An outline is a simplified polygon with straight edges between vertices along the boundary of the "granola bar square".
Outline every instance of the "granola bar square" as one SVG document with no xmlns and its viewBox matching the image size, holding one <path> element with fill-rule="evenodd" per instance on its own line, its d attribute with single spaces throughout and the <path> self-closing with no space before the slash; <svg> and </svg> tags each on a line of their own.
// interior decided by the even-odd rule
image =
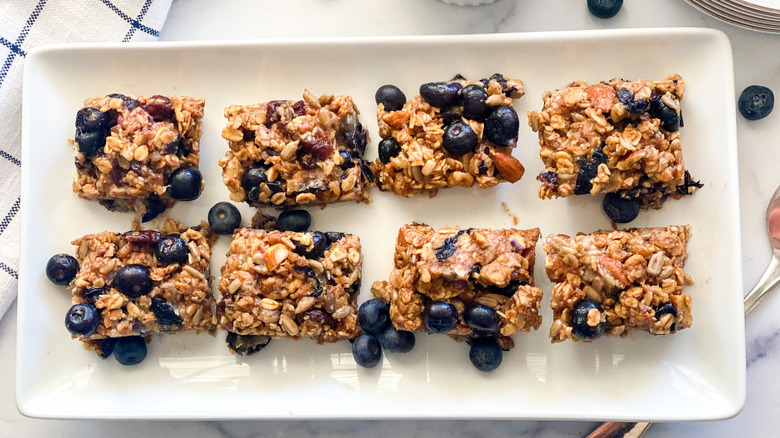
<svg viewBox="0 0 780 438">
<path fill-rule="evenodd" d="M 547 253 L 545 266 L 547 275 L 554 284 L 551 304 L 554 320 L 550 330 L 550 337 L 553 343 L 570 339 L 593 340 L 604 334 L 626 336 L 630 330 L 642 330 L 658 335 L 669 334 L 692 326 L 691 297 L 684 293 L 684 285 L 691 283 L 690 277 L 682 270 L 687 257 L 686 246 L 690 236 L 690 225 L 675 226 L 607 231 L 602 230 L 589 234 L 579 234 L 575 237 L 564 235 L 549 235 L 544 242 L 544 249 Z"/>
</svg>

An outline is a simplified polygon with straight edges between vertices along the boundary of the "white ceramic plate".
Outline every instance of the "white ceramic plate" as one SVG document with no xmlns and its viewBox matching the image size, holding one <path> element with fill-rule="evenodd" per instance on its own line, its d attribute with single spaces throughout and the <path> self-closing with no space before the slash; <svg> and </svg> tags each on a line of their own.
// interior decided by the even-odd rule
<svg viewBox="0 0 780 438">
<path fill-rule="evenodd" d="M 19 409 L 28 416 L 68 418 L 530 418 L 684 420 L 719 419 L 737 414 L 745 399 L 745 367 L 733 72 L 730 45 L 724 33 L 703 29 L 642 30 L 240 43 L 192 43 L 55 46 L 33 50 L 27 60 L 24 85 L 22 243 L 18 312 L 17 399 Z M 673 336 L 655 337 L 641 332 L 625 338 L 551 345 L 549 340 L 551 284 L 545 279 L 541 247 L 537 253 L 536 281 L 546 295 L 542 304 L 543 324 L 538 332 L 515 335 L 516 345 L 498 370 L 487 375 L 474 369 L 467 358 L 467 346 L 440 335 L 419 335 L 417 348 L 407 355 L 386 355 L 377 369 L 356 368 L 348 342 L 319 346 L 310 341 L 277 340 L 256 356 L 241 358 L 228 353 L 221 335 L 179 335 L 154 337 L 147 359 L 137 367 L 122 367 L 114 359 L 103 361 L 71 339 L 62 322 L 70 301 L 67 291 L 48 282 L 43 272 L 49 255 L 73 250 L 68 241 L 91 231 L 129 229 L 133 215 L 112 213 L 71 193 L 73 151 L 64 140 L 72 136 L 74 116 L 86 97 L 108 93 L 192 95 L 206 97 L 201 169 L 207 182 L 205 192 L 197 201 L 177 204 L 170 215 L 196 224 L 214 203 L 229 198 L 216 163 L 228 147 L 221 137 L 224 106 L 300 96 L 304 87 L 316 92 L 353 94 L 372 137 L 367 157 L 376 157 L 377 133 L 372 95 L 381 84 L 394 83 L 412 97 L 422 82 L 447 79 L 459 72 L 469 78 L 487 77 L 496 71 L 525 80 L 526 94 L 516 106 L 519 114 L 541 106 L 543 92 L 581 78 L 592 82 L 617 77 L 663 78 L 676 71 L 687 80 L 682 136 L 686 161 L 693 175 L 706 185 L 692 197 L 667 203 L 661 211 L 643 212 L 632 226 L 646 226 L 690 223 L 694 229 L 686 269 L 698 283 L 688 289 L 694 302 L 694 326 Z M 441 191 L 436 198 L 401 199 L 375 190 L 372 205 L 345 203 L 312 210 L 315 229 L 357 232 L 364 244 L 365 264 L 361 301 L 368 299 L 370 282 L 388 278 L 398 226 L 417 220 L 439 227 L 444 225 L 510 227 L 513 221 L 501 203 L 519 219 L 519 227 L 540 227 L 544 234 L 585 232 L 611 226 L 601 210 L 601 196 L 541 201 L 534 176 L 542 169 L 536 135 L 523 122 L 515 155 L 527 166 L 525 179 L 489 190 L 456 188 Z M 218 277 L 228 242 L 224 237 L 216 245 L 212 271 Z M 241 207 L 247 222 L 250 209 Z"/>
</svg>

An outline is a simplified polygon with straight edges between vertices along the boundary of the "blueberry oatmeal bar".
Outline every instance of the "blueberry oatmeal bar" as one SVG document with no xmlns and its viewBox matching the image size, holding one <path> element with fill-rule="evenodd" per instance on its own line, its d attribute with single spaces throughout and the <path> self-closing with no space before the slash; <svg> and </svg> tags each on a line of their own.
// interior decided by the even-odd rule
<svg viewBox="0 0 780 438">
<path fill-rule="evenodd" d="M 79 269 L 69 286 L 72 293 L 72 307 L 66 319 L 66 324 L 75 338 L 85 341 L 88 348 L 100 351 L 104 346 L 101 340 L 181 331 L 212 332 L 216 328 L 212 310 L 214 300 L 210 285 L 209 268 L 213 235 L 207 226 L 203 225 L 189 228 L 170 219 L 165 222 L 162 230 L 139 230 L 120 233 L 106 231 L 81 237 L 71 242 L 75 246 Z"/>
<path fill-rule="evenodd" d="M 373 176 L 363 158 L 369 136 L 357 118 L 359 113 L 350 96 L 335 96 L 326 94 L 316 97 L 306 89 L 301 100 L 278 100 L 247 106 L 231 105 L 224 110 L 228 122 L 221 135 L 229 142 L 229 150 L 219 164 L 222 168 L 223 181 L 230 191 L 230 199 L 237 202 L 245 201 L 252 206 L 270 206 L 281 208 L 303 205 L 316 205 L 349 200 L 368 203 L 370 198 L 367 192 L 373 181 Z"/>
<path fill-rule="evenodd" d="M 680 104 L 685 86 L 683 79 L 675 73 L 666 79 L 658 81 L 614 79 L 610 81 L 589 86 L 583 81 L 572 82 L 564 89 L 546 92 L 543 97 L 544 105 L 542 111 L 528 111 L 529 125 L 539 135 L 541 150 L 540 155 L 546 167 L 537 178 L 542 184 L 539 190 L 540 199 L 577 195 L 617 192 L 622 198 L 639 200 L 642 208 L 658 208 L 670 196 L 677 199 L 690 194 L 703 185 L 691 178 L 683 163 L 679 129 L 683 122 Z"/>
<path fill-rule="evenodd" d="M 538 310 L 543 291 L 534 286 L 533 273 L 536 241 L 539 237 L 539 229 L 494 229 L 448 227 L 437 230 L 423 224 L 404 225 L 399 231 L 394 258 L 394 267 L 388 281 L 376 281 L 370 290 L 378 298 L 388 303 L 391 322 L 398 330 L 423 331 L 448 334 L 458 339 L 473 337 L 497 337 L 502 349 L 512 349 L 513 341 L 508 337 L 517 331 L 528 332 L 539 327 L 541 320 Z"/>
<path fill-rule="evenodd" d="M 191 200 L 196 198 L 202 190 L 202 178 L 198 169 L 204 100 L 200 98 L 156 95 L 149 97 L 138 97 L 119 94 L 111 94 L 106 96 L 87 99 L 77 115 L 75 140 L 78 150 L 75 158 L 76 172 L 73 183 L 73 191 L 81 198 L 98 201 L 110 210 L 135 211 L 143 216 L 144 221 L 150 220 L 172 205 L 175 200 Z"/>
<path fill-rule="evenodd" d="M 545 239 L 544 248 L 547 254 L 545 266 L 548 278 L 554 283 L 551 305 L 554 319 L 550 332 L 552 343 L 561 342 L 569 338 L 585 340 L 593 340 L 604 334 L 626 336 L 630 330 L 644 330 L 656 335 L 669 334 L 692 326 L 691 297 L 683 293 L 685 285 L 691 283 L 689 276 L 682 269 L 687 257 L 686 246 L 690 236 L 690 225 L 651 228 L 636 228 L 612 231 L 597 231 L 591 234 L 579 234 L 573 238 L 566 235 L 550 235 Z"/>
<path fill-rule="evenodd" d="M 458 185 L 468 187 L 478 184 L 480 188 L 490 188 L 505 180 L 514 183 L 524 174 L 524 166 L 510 154 L 517 143 L 519 120 L 513 107 L 514 99 L 518 99 L 525 93 L 522 81 L 496 74 L 488 78 L 477 81 L 469 81 L 459 75 L 447 82 L 425 83 L 420 88 L 420 94 L 408 101 L 401 90 L 391 85 L 382 86 L 376 93 L 379 133 L 383 140 L 379 143 L 379 156 L 372 164 L 379 189 L 405 197 L 426 193 L 433 197 L 439 189 Z"/>
<path fill-rule="evenodd" d="M 228 344 L 233 353 L 250 354 L 265 346 L 271 338 L 290 337 L 294 338 L 309 337 L 320 343 L 356 338 L 360 332 L 357 320 L 357 302 L 361 281 L 362 258 L 360 241 L 357 236 L 336 232 L 323 233 L 318 231 L 299 232 L 242 228 L 235 231 L 218 286 L 221 295 L 217 305 L 217 317 L 220 328 L 228 331 Z M 258 349 L 246 351 L 240 347 L 260 345 Z"/>
</svg>

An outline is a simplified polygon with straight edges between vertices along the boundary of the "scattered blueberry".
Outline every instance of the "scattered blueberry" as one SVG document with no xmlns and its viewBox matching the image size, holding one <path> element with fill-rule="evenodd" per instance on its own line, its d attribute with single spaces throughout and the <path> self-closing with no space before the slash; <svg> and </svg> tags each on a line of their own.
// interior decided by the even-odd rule
<svg viewBox="0 0 780 438">
<path fill-rule="evenodd" d="M 309 212 L 305 210 L 288 210 L 282 212 L 278 217 L 276 223 L 276 228 L 281 231 L 292 231 L 301 232 L 307 230 L 311 225 L 311 216 Z"/>
<path fill-rule="evenodd" d="M 479 370 L 485 372 L 489 372 L 498 368 L 502 362 L 503 352 L 495 338 L 481 338 L 472 340 L 469 353 L 469 358 L 474 366 Z"/>
<path fill-rule="evenodd" d="M 229 331 L 226 337 L 226 342 L 231 350 L 237 354 L 243 356 L 249 356 L 265 348 L 271 342 L 271 337 L 262 335 L 239 335 Z"/>
<path fill-rule="evenodd" d="M 738 100 L 738 108 L 743 117 L 748 120 L 758 120 L 767 116 L 772 112 L 774 104 L 774 96 L 772 91 L 768 87 L 756 85 L 750 85 L 741 94 Z"/>
<path fill-rule="evenodd" d="M 462 121 L 462 114 L 456 111 L 448 110 L 442 110 L 441 113 L 443 124 L 442 126 L 446 128 L 448 126 L 454 122 L 458 121 Z"/>
<path fill-rule="evenodd" d="M 382 140 L 379 144 L 378 148 L 379 158 L 381 162 L 386 164 L 390 162 L 391 158 L 398 156 L 401 152 L 401 148 L 398 142 L 394 138 L 390 137 Z"/>
<path fill-rule="evenodd" d="M 232 234 L 234 230 L 240 226 L 241 220 L 241 215 L 238 209 L 231 202 L 219 202 L 210 209 L 208 215 L 208 221 L 209 225 L 214 232 L 221 235 L 227 235 Z"/>
<path fill-rule="evenodd" d="M 381 361 L 382 353 L 381 345 L 378 339 L 372 335 L 364 333 L 357 337 L 352 344 L 352 351 L 354 359 L 358 365 L 367 368 L 373 368 Z"/>
<path fill-rule="evenodd" d="M 180 316 L 176 314 L 174 307 L 169 302 L 162 298 L 157 297 L 153 298 L 149 309 L 154 313 L 159 324 L 165 326 L 182 326 L 182 320 Z"/>
<path fill-rule="evenodd" d="M 86 132 L 104 132 L 110 128 L 111 118 L 107 112 L 103 112 L 96 108 L 90 107 L 84 107 L 77 112 L 75 125 L 77 129 Z"/>
<path fill-rule="evenodd" d="M 459 91 L 462 87 L 460 83 L 454 82 L 434 82 L 430 83 L 426 83 L 420 86 L 420 94 L 424 100 L 434 107 L 445 108 L 449 107 L 457 103 L 459 96 Z"/>
<path fill-rule="evenodd" d="M 341 157 L 342 157 L 344 161 L 343 162 L 339 167 L 343 170 L 345 171 L 353 167 L 354 167 L 354 163 L 352 155 L 349 151 L 344 150 L 340 150 L 339 153 Z"/>
<path fill-rule="evenodd" d="M 527 283 L 521 280 L 511 281 L 504 287 L 491 286 L 488 290 L 492 293 L 496 293 L 511 298 L 516 292 L 521 285 L 526 285 Z"/>
<path fill-rule="evenodd" d="M 475 334 L 482 336 L 492 336 L 498 334 L 500 322 L 499 316 L 495 310 L 483 304 L 474 304 L 465 309 L 463 316 L 464 321 Z"/>
<path fill-rule="evenodd" d="M 390 323 L 389 312 L 389 308 L 386 303 L 378 299 L 372 299 L 360 304 L 358 311 L 358 322 L 363 331 L 377 336 L 381 334 Z"/>
<path fill-rule="evenodd" d="M 105 359 L 112 355 L 115 347 L 116 342 L 116 338 L 105 338 L 98 341 L 98 346 L 100 349 L 98 355 L 103 359 Z"/>
<path fill-rule="evenodd" d="M 139 106 L 137 101 L 123 94 L 117 93 L 108 94 L 107 97 L 118 98 L 122 100 L 127 111 L 131 111 Z"/>
<path fill-rule="evenodd" d="M 114 348 L 114 356 L 119 363 L 126 366 L 135 365 L 143 361 L 147 354 L 147 345 L 143 338 L 139 336 L 132 336 L 128 337 L 117 338 Z"/>
<path fill-rule="evenodd" d="M 603 316 L 603 310 L 600 305 L 590 300 L 580 300 L 574 307 L 571 313 L 571 319 L 572 333 L 578 337 L 585 340 L 593 340 L 603 335 L 607 324 L 602 320 L 595 326 L 588 325 L 588 314 L 594 309 L 599 312 L 599 316 Z"/>
<path fill-rule="evenodd" d="M 668 131 L 673 132 L 678 131 L 680 126 L 680 115 L 676 110 L 663 103 L 662 99 L 659 98 L 651 102 L 650 111 L 652 117 L 660 119 L 660 127 Z"/>
<path fill-rule="evenodd" d="M 101 321 L 100 313 L 94 305 L 90 304 L 75 304 L 68 311 L 65 318 L 65 325 L 68 331 L 73 334 L 87 337 L 95 333 Z"/>
<path fill-rule="evenodd" d="M 664 315 L 669 314 L 676 318 L 677 314 L 676 308 L 674 306 L 671 302 L 667 302 L 669 303 L 664 303 L 654 308 L 656 321 L 660 320 Z M 676 322 L 670 326 L 670 329 L 673 333 L 676 329 Z"/>
<path fill-rule="evenodd" d="M 91 304 L 95 305 L 98 300 L 100 296 L 108 292 L 108 289 L 105 287 L 91 287 L 86 290 L 83 295 L 87 302 Z"/>
<path fill-rule="evenodd" d="M 132 264 L 122 267 L 116 274 L 113 281 L 113 286 L 117 288 L 120 292 L 131 298 L 137 298 L 150 292 L 153 285 L 149 268 L 139 264 Z"/>
<path fill-rule="evenodd" d="M 367 132 L 359 122 L 356 122 L 356 128 L 352 131 L 345 132 L 344 137 L 346 145 L 349 149 L 356 152 L 359 156 L 363 156 L 365 152 L 368 141 L 368 136 Z"/>
<path fill-rule="evenodd" d="M 610 193 L 605 196 L 602 206 L 609 219 L 617 223 L 627 223 L 633 221 L 639 215 L 641 203 L 640 198 L 623 198 L 617 193 Z"/>
<path fill-rule="evenodd" d="M 310 246 L 304 245 L 297 241 L 293 240 L 295 246 L 294 251 L 298 254 L 309 259 L 318 259 L 322 258 L 327 247 L 327 238 L 324 233 L 317 231 L 312 231 L 308 233 L 311 236 L 312 242 Z"/>
<path fill-rule="evenodd" d="M 168 182 L 170 185 L 168 192 L 172 198 L 183 201 L 190 201 L 198 198 L 201 192 L 203 178 L 201 173 L 198 168 L 191 166 L 177 168 L 170 176 Z"/>
<path fill-rule="evenodd" d="M 593 152 L 591 159 L 583 159 L 578 162 L 579 166 L 577 177 L 574 190 L 574 194 L 579 195 L 589 194 L 592 188 L 592 184 L 591 180 L 598 175 L 598 166 L 607 162 L 607 158 L 600 148 Z"/>
<path fill-rule="evenodd" d="M 266 171 L 269 169 L 264 165 L 260 165 L 248 169 L 242 178 L 242 187 L 247 190 L 258 187 L 262 183 L 267 181 Z"/>
<path fill-rule="evenodd" d="M 391 323 L 379 336 L 379 340 L 381 345 L 384 350 L 395 353 L 406 353 L 412 350 L 415 345 L 415 336 L 413 332 L 402 330 L 397 330 Z"/>
<path fill-rule="evenodd" d="M 154 219 L 166 210 L 166 206 L 157 194 L 152 194 L 145 200 L 146 206 L 146 212 L 142 217 L 142 222 L 147 222 Z"/>
<path fill-rule="evenodd" d="M 462 121 L 455 121 L 445 128 L 442 141 L 443 148 L 451 154 L 459 156 L 474 151 L 478 141 L 477 136 L 468 124 Z"/>
<path fill-rule="evenodd" d="M 476 84 L 472 84 L 465 87 L 460 91 L 463 108 L 463 116 L 472 120 L 482 121 L 489 108 L 486 103 L 488 96 L 484 88 Z"/>
<path fill-rule="evenodd" d="M 88 158 L 95 156 L 98 152 L 104 148 L 106 140 L 106 136 L 104 132 L 100 131 L 78 131 L 75 138 L 79 151 L 83 153 Z"/>
<path fill-rule="evenodd" d="M 618 13 L 622 6 L 624 0 L 587 0 L 587 5 L 591 14 L 599 18 L 605 19 L 614 17 Z"/>
<path fill-rule="evenodd" d="M 335 243 L 345 237 L 345 233 L 339 232 L 334 232 L 330 231 L 332 232 L 327 232 L 325 233 L 327 240 L 327 247 L 329 247 L 334 243 Z"/>
<path fill-rule="evenodd" d="M 619 88 L 616 93 L 619 100 L 624 106 L 626 110 L 630 113 L 639 114 L 646 112 L 649 108 L 650 101 L 647 99 L 635 99 L 634 93 L 629 90 L 624 88 Z"/>
<path fill-rule="evenodd" d="M 406 96 L 399 88 L 393 85 L 382 85 L 377 91 L 375 95 L 376 105 L 383 104 L 385 111 L 396 111 L 402 108 L 406 101 Z"/>
<path fill-rule="evenodd" d="M 442 333 L 449 332 L 457 326 L 458 322 L 458 315 L 457 310 L 453 304 L 440 300 L 429 302 L 422 314 L 422 320 L 424 325 L 427 330 L 433 333 Z"/>
<path fill-rule="evenodd" d="M 500 105 L 492 108 L 484 124 L 484 134 L 487 139 L 498 145 L 507 145 L 518 135 L 519 123 L 519 119 L 517 114 L 513 107 L 506 105 Z"/>
<path fill-rule="evenodd" d="M 46 267 L 46 274 L 49 280 L 58 285 L 66 285 L 75 278 L 79 268 L 79 263 L 75 258 L 67 254 L 61 254 L 63 253 L 52 256 L 48 261 Z"/>
<path fill-rule="evenodd" d="M 189 251 L 187 243 L 181 238 L 179 234 L 174 233 L 162 237 L 158 242 L 155 249 L 155 254 L 159 262 L 167 264 L 175 263 L 184 264 L 188 259 Z"/>
</svg>

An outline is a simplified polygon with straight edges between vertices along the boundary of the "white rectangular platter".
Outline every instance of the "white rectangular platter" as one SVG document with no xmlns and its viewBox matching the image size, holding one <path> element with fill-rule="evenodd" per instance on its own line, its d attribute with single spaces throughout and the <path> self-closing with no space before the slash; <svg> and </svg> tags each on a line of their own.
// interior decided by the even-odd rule
<svg viewBox="0 0 780 438">
<path fill-rule="evenodd" d="M 740 412 L 745 399 L 745 369 L 733 67 L 729 40 L 719 31 L 700 29 L 643 30 L 226 43 L 190 43 L 52 46 L 33 50 L 27 60 L 24 87 L 22 241 L 18 315 L 17 400 L 20 411 L 27 416 L 59 418 L 233 419 L 238 418 L 487 418 L 697 420 L 726 418 Z M 177 94 L 206 98 L 201 164 L 207 188 L 196 202 L 180 202 L 167 214 L 193 225 L 204 219 L 212 204 L 229 198 L 217 162 L 228 146 L 220 136 L 225 106 L 300 97 L 303 91 L 353 95 L 372 138 L 366 156 L 375 159 L 378 139 L 373 92 L 384 83 L 396 84 L 411 98 L 423 82 L 446 80 L 458 73 L 475 80 L 498 72 L 525 81 L 526 95 L 515 105 L 521 120 L 518 147 L 513 153 L 528 169 L 522 181 L 487 190 L 457 188 L 442 190 L 436 198 L 403 199 L 374 189 L 371 205 L 346 203 L 311 209 L 314 229 L 354 232 L 361 237 L 366 258 L 360 302 L 369 299 L 371 283 L 389 276 L 397 228 L 414 220 L 440 226 L 511 227 L 515 214 L 520 228 L 540 227 L 545 234 L 587 232 L 611 227 L 601 208 L 601 197 L 578 197 L 545 201 L 538 199 L 535 177 L 542 168 L 536 136 L 526 124 L 525 110 L 541 108 L 543 92 L 582 78 L 592 83 L 616 77 L 659 79 L 676 72 L 685 79 L 683 150 L 689 170 L 705 186 L 686 199 L 668 201 L 662 210 L 643 212 L 630 226 L 657 226 L 691 223 L 693 232 L 686 269 L 697 283 L 687 290 L 693 296 L 694 326 L 665 338 L 637 332 L 626 338 L 550 345 L 548 334 L 552 316 L 549 304 L 552 287 L 545 277 L 542 246 L 537 249 L 536 281 L 545 294 L 541 309 L 544 319 L 538 332 L 514 335 L 516 345 L 496 372 L 480 373 L 468 362 L 468 346 L 440 335 L 417 335 L 417 347 L 407 355 L 386 354 L 378 368 L 357 368 L 348 342 L 319 346 L 310 341 L 277 340 L 255 356 L 244 358 L 229 354 L 222 333 L 216 335 L 176 335 L 153 337 L 146 360 L 136 367 L 122 367 L 114 359 L 103 361 L 71 339 L 62 322 L 71 300 L 67 291 L 46 281 L 44 263 L 54 253 L 74 251 L 69 241 L 84 234 L 105 230 L 126 231 L 134 218 L 130 213 L 114 213 L 72 194 L 73 149 L 65 140 L 73 136 L 75 115 L 85 98 L 116 92 L 136 95 Z M 222 236 L 215 247 L 211 273 L 218 281 L 229 239 Z M 252 209 L 241 205 L 246 225 Z"/>
</svg>

